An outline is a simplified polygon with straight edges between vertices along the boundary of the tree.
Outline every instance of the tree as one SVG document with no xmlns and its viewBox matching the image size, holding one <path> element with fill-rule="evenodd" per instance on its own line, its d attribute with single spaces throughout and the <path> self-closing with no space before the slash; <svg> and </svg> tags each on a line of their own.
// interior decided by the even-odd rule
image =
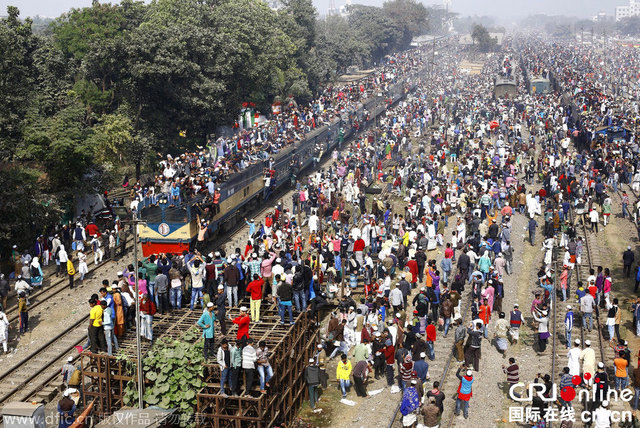
<svg viewBox="0 0 640 428">
<path fill-rule="evenodd" d="M 347 66 L 354 65 L 362 66 L 371 60 L 371 48 L 370 44 L 361 39 L 359 35 L 346 19 L 337 15 L 330 15 L 324 20 L 318 22 L 317 29 L 317 57 L 321 60 L 331 59 L 331 63 L 326 65 L 329 70 L 344 72 Z"/>
<path fill-rule="evenodd" d="M 83 178 L 93 165 L 94 146 L 89 138 L 90 132 L 85 125 L 86 112 L 84 106 L 78 100 L 68 100 L 68 105 L 52 116 L 43 118 L 39 116 L 29 117 L 25 126 L 24 137 L 17 153 L 20 161 L 31 161 L 41 165 L 46 173 L 41 180 L 43 187 L 46 191 L 58 193 L 69 202 L 68 198 L 79 192 L 86 192 L 91 186 Z"/>
<path fill-rule="evenodd" d="M 497 44 L 497 40 L 491 37 L 486 27 L 476 24 L 473 28 L 471 36 L 474 43 L 481 52 L 487 52 L 495 50 Z"/>
<path fill-rule="evenodd" d="M 282 29 L 292 42 L 295 48 L 291 54 L 297 66 L 288 72 L 288 76 L 283 76 L 284 80 L 279 91 L 283 96 L 291 94 L 306 101 L 311 98 L 311 91 L 316 89 L 324 81 L 322 78 L 324 74 L 322 70 L 315 67 L 319 64 L 311 59 L 315 55 L 316 41 L 316 22 L 317 12 L 311 0 L 284 0 L 284 6 L 278 13 L 278 18 Z"/>
<path fill-rule="evenodd" d="M 19 143 L 22 136 L 23 122 L 26 116 L 30 102 L 34 95 L 35 68 L 33 61 L 33 55 L 37 45 L 36 39 L 31 30 L 31 21 L 27 19 L 23 21 L 19 21 L 19 9 L 10 5 L 7 9 L 8 16 L 0 21 L 0 51 L 3 57 L 0 63 L 0 131 L 0 157 L 6 161 L 12 160 L 15 148 Z"/>
<path fill-rule="evenodd" d="M 42 194 L 40 187 L 41 171 L 14 164 L 0 169 L 0 202 L 0 216 L 3 220 L 0 224 L 0 254 L 4 260 L 10 253 L 12 245 L 16 244 L 20 248 L 31 248 L 33 244 L 33 237 L 46 232 L 49 226 L 56 224 L 62 212 L 58 206 L 56 198 Z"/>
<path fill-rule="evenodd" d="M 268 109 L 278 89 L 288 89 L 282 81 L 299 79 L 302 74 L 289 54 L 296 48 L 278 24 L 277 14 L 259 0 L 222 1 L 213 8 L 196 0 L 165 0 L 152 5 L 145 21 L 134 31 L 126 49 L 129 60 L 127 102 L 136 113 L 133 126 L 157 137 L 164 148 L 168 148 L 182 130 L 186 130 L 188 136 L 200 141 L 217 126 L 233 121 L 244 101 L 254 101 L 262 110 Z"/>
<path fill-rule="evenodd" d="M 365 6 L 356 4 L 348 7 L 349 12 L 348 23 L 353 26 L 359 39 L 363 42 L 369 45 L 370 55 L 374 61 L 381 60 L 383 56 L 395 50 L 402 45 L 402 41 L 404 36 L 404 31 L 401 26 L 386 15 L 383 9 L 371 6 Z"/>
<path fill-rule="evenodd" d="M 413 0 L 391 0 L 383 3 L 383 10 L 387 17 L 394 21 L 395 25 L 402 29 L 402 38 L 395 43 L 396 48 L 402 49 L 407 48 L 414 37 L 425 33 L 428 28 L 428 12 L 424 5 Z"/>
</svg>

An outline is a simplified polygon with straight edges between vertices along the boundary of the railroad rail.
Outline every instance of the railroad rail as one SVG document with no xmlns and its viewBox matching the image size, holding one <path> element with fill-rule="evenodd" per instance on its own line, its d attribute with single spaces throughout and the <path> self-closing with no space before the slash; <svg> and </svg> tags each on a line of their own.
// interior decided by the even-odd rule
<svg viewBox="0 0 640 428">
<path fill-rule="evenodd" d="M 35 397 L 60 374 L 61 367 L 66 362 L 70 352 L 74 351 L 75 347 L 83 344 L 87 338 L 87 325 L 88 317 L 82 317 L 76 321 L 62 332 L 52 338 L 26 357 L 21 360 L 0 376 L 0 406 L 9 401 L 24 401 Z M 57 392 L 52 388 L 38 401 L 46 401 L 48 395 Z M 74 361 L 80 356 L 76 354 Z"/>
</svg>

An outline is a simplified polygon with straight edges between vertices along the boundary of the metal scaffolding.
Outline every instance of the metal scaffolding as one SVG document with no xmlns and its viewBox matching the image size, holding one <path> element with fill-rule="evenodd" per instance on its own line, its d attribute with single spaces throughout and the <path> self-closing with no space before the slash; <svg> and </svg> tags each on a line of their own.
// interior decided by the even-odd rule
<svg viewBox="0 0 640 428">
<path fill-rule="evenodd" d="M 270 362 L 274 372 L 267 393 L 260 393 L 258 382 L 248 395 L 227 397 L 220 395 L 220 367 L 214 360 L 205 364 L 205 387 L 197 392 L 196 422 L 198 427 L 271 427 L 277 422 L 291 423 L 306 396 L 306 390 L 303 375 L 308 359 L 312 357 L 319 339 L 315 319 L 309 319 L 306 313 L 298 314 L 294 325 L 281 325 L 279 313 L 273 303 L 267 309 L 263 303 L 260 323 L 251 323 L 249 333 L 257 348 L 259 341 L 265 341 L 270 351 Z M 81 359 L 83 401 L 85 405 L 96 399 L 94 407 L 96 416 L 101 417 L 109 415 L 123 407 L 123 397 L 126 385 L 136 377 L 136 344 L 134 331 L 128 331 L 119 343 L 126 359 L 106 355 L 83 352 Z M 201 312 L 182 309 L 164 315 L 156 314 L 153 326 L 155 338 L 182 338 L 186 332 L 195 326 Z M 231 343 L 235 341 L 237 325 L 227 322 L 227 337 Z M 222 337 L 216 323 L 216 350 Z M 143 356 L 150 350 L 150 343 L 142 342 Z M 232 319 L 239 314 L 238 308 L 228 309 Z M 240 378 L 244 385 L 244 374 Z"/>
</svg>

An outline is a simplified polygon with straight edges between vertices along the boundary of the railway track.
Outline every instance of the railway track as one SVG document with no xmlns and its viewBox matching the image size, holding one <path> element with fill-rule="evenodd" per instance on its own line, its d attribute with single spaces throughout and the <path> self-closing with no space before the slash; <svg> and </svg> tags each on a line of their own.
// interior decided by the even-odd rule
<svg viewBox="0 0 640 428">
<path fill-rule="evenodd" d="M 456 391 L 459 382 L 455 375 L 456 370 L 455 365 L 457 361 L 454 361 L 455 356 L 452 350 L 448 356 L 442 368 L 443 371 L 438 379 L 441 391 Z M 455 399 L 452 405 L 443 412 L 441 423 L 441 427 L 450 427 L 455 426 L 456 415 L 454 415 Z M 394 412 L 390 421 L 387 426 L 389 428 L 402 428 L 402 415 L 400 412 L 400 407 L 401 403 L 399 403 Z M 471 300 L 469 294 L 466 305 L 462 314 L 463 325 L 467 326 L 470 321 L 470 316 Z M 455 329 L 453 325 L 448 335 L 452 336 Z M 437 361 L 428 362 L 430 366 L 429 371 L 432 371 L 431 365 Z M 445 417 L 446 410 L 450 410 L 450 414 Z"/>
<path fill-rule="evenodd" d="M 51 272 L 46 272 L 50 279 L 45 278 L 49 285 L 43 285 L 40 289 L 36 290 L 29 295 L 29 310 L 31 311 L 36 308 L 45 303 L 51 298 L 60 294 L 65 291 L 69 291 L 68 284 L 68 277 L 65 273 L 62 277 L 58 278 L 54 276 L 54 270 L 50 269 Z M 107 260 L 97 265 L 88 262 L 88 275 L 94 274 L 102 270 L 103 268 L 112 266 L 118 262 L 111 260 Z M 10 323 L 19 319 L 17 298 L 15 304 L 5 311 Z M 79 284 L 76 280 L 74 290 L 82 288 L 85 284 Z M 133 248 L 133 244 L 129 243 L 126 248 L 128 253 Z M 87 260 L 91 260 L 91 256 L 92 252 L 87 252 Z M 79 278 L 80 274 L 76 273 L 74 278 Z"/>
<path fill-rule="evenodd" d="M 58 392 L 55 386 L 50 386 L 60 374 L 61 368 L 67 360 L 69 353 L 73 351 L 74 361 L 80 356 L 75 352 L 74 347 L 83 344 L 87 338 L 87 327 L 88 317 L 82 317 L 65 330 L 52 338 L 29 355 L 0 375 L 0 406 L 10 401 L 47 401 Z"/>
</svg>

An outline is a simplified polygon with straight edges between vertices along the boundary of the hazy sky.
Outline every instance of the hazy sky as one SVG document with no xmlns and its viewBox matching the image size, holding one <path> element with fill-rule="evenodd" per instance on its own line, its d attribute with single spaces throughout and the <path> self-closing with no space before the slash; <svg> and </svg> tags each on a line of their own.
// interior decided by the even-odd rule
<svg viewBox="0 0 640 428">
<path fill-rule="evenodd" d="M 480 15 L 501 16 L 505 18 L 521 17 L 534 13 L 544 13 L 556 15 L 564 15 L 584 17 L 590 17 L 603 10 L 609 15 L 614 15 L 615 6 L 628 4 L 628 0 L 452 0 L 452 10 L 463 15 Z M 0 15 L 5 15 L 7 5 L 14 5 L 19 7 L 22 16 L 29 16 L 40 15 L 50 17 L 55 17 L 74 7 L 83 7 L 91 5 L 91 0 L 0 0 Z M 321 15 L 325 13 L 330 4 L 330 0 L 313 0 Z M 381 5 L 384 0 L 351 0 L 355 3 L 374 5 Z M 442 4 L 442 1 L 423 0 L 424 5 L 437 4 Z M 334 0 L 337 7 L 345 3 L 345 0 Z"/>
</svg>

